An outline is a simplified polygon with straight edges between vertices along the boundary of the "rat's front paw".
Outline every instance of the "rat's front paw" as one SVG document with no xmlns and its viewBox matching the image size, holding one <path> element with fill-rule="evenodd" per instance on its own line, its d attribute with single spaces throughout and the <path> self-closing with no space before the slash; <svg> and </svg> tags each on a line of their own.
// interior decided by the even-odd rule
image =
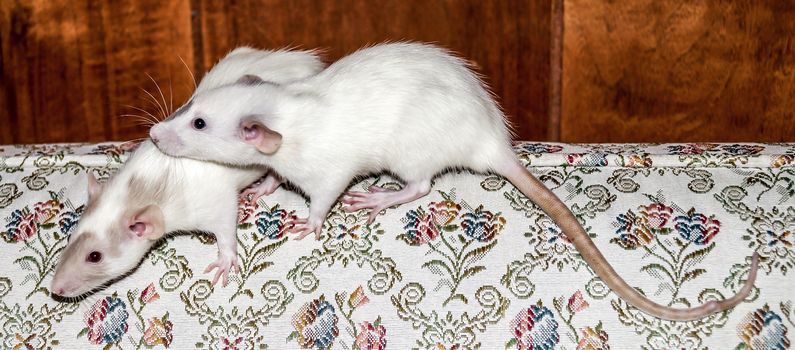
<svg viewBox="0 0 795 350">
<path fill-rule="evenodd" d="M 223 278 L 222 285 L 225 287 L 228 283 L 228 274 L 233 268 L 236 273 L 239 273 L 240 271 L 236 254 L 229 256 L 223 255 L 219 255 L 218 259 L 207 267 L 204 272 L 206 273 L 210 272 L 214 269 L 218 269 L 217 270 L 214 277 L 211 284 L 215 285 L 221 277 Z"/>
<path fill-rule="evenodd" d="M 240 196 L 251 203 L 255 202 L 258 198 L 272 194 L 281 184 L 281 180 L 275 176 L 270 174 L 259 183 L 251 185 L 245 189 L 243 191 Z"/>
<path fill-rule="evenodd" d="M 321 230 L 322 226 L 322 221 L 318 222 L 312 220 L 304 219 L 300 219 L 295 222 L 295 225 L 287 230 L 288 232 L 292 233 L 297 234 L 295 240 L 300 240 L 304 238 L 311 233 L 315 233 L 315 239 L 318 240 L 320 239 Z"/>
</svg>

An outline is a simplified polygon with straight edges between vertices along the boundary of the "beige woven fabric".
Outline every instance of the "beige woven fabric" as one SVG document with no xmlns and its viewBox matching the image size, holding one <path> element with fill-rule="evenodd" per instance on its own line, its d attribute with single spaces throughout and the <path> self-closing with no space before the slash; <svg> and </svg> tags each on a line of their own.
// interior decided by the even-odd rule
<svg viewBox="0 0 795 350">
<path fill-rule="evenodd" d="M 497 177 L 455 171 L 436 178 L 431 195 L 386 211 L 371 226 L 366 224 L 367 212 L 346 213 L 335 206 L 325 224 L 322 240 L 291 241 L 284 229 L 293 219 L 307 215 L 307 202 L 298 194 L 282 189 L 239 211 L 239 256 L 243 271 L 227 287 L 211 286 L 203 270 L 217 252 L 210 237 L 175 236 L 153 250 L 136 273 L 78 304 L 59 303 L 49 298 L 49 282 L 58 253 L 79 216 L 86 198 L 85 171 L 106 178 L 122 165 L 132 146 L 112 143 L 93 145 L 0 146 L 0 232 L 2 243 L 0 282 L 0 349 L 54 348 L 297 349 L 636 349 L 782 349 L 791 347 L 795 317 L 793 310 L 795 251 L 795 144 L 730 144 L 584 145 L 518 143 L 515 149 L 531 170 L 569 206 L 627 281 L 657 302 L 682 307 L 732 295 L 742 286 L 753 251 L 761 255 L 760 275 L 751 298 L 733 310 L 693 322 L 666 322 L 648 316 L 626 305 L 595 278 L 558 228 L 514 187 Z M 374 184 L 392 189 L 398 184 L 386 177 L 370 177 L 353 186 L 359 190 Z"/>
</svg>

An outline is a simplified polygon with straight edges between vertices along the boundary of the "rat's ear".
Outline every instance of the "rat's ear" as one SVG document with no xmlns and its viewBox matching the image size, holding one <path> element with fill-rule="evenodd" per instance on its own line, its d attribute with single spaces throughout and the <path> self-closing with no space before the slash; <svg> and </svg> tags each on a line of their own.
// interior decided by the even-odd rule
<svg viewBox="0 0 795 350">
<path fill-rule="evenodd" d="M 250 85 L 255 85 L 264 83 L 264 79 L 263 81 L 259 76 L 251 74 L 246 74 L 239 78 L 236 82 L 237 84 Z"/>
<path fill-rule="evenodd" d="M 89 202 L 95 199 L 101 191 L 102 186 L 91 172 L 89 171 L 86 176 L 88 185 L 87 187 L 88 191 L 88 200 Z"/>
<path fill-rule="evenodd" d="M 249 119 L 240 124 L 240 131 L 241 137 L 245 142 L 253 145 L 262 153 L 271 155 L 276 152 L 282 144 L 282 135 L 275 131 L 254 120 Z"/>
<path fill-rule="evenodd" d="M 133 216 L 129 222 L 129 229 L 131 234 L 139 238 L 145 238 L 151 240 L 159 239 L 165 233 L 164 228 L 164 220 L 162 212 L 157 205 L 149 205 L 141 210 Z"/>
</svg>

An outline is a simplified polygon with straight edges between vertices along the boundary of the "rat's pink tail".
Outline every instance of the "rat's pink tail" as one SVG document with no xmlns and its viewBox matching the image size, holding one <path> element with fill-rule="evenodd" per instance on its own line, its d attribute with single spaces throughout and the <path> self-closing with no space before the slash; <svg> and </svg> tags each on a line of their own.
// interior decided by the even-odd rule
<svg viewBox="0 0 795 350">
<path fill-rule="evenodd" d="M 533 202 L 549 215 L 552 219 L 563 231 L 598 277 L 615 293 L 631 305 L 653 316 L 669 320 L 686 321 L 697 319 L 732 308 L 744 300 L 752 290 L 756 278 L 759 259 L 758 253 L 754 252 L 748 278 L 739 292 L 732 297 L 719 301 L 710 301 L 698 307 L 678 309 L 662 305 L 654 302 L 643 295 L 624 281 L 601 253 L 569 208 L 559 198 L 517 161 L 511 165 L 498 173 L 506 178 Z"/>
</svg>

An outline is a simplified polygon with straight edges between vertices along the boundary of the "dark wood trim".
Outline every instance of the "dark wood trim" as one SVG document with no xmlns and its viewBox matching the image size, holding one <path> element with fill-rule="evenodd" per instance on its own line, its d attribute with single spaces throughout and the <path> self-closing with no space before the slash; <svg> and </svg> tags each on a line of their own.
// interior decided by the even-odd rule
<svg viewBox="0 0 795 350">
<path fill-rule="evenodd" d="M 552 0 L 550 20 L 550 60 L 549 99 L 547 133 L 547 141 L 560 141 L 561 127 L 560 122 L 561 118 L 562 100 L 563 52 L 563 42 L 564 20 L 563 16 L 564 10 L 564 0 Z"/>
<path fill-rule="evenodd" d="M 202 36 L 203 36 L 203 28 L 202 21 L 203 11 L 200 11 L 200 0 L 190 0 L 191 32 L 193 55 L 193 64 L 192 71 L 194 79 L 197 84 L 203 75 L 204 71 L 203 63 L 205 58 L 203 54 L 204 52 Z"/>
</svg>

